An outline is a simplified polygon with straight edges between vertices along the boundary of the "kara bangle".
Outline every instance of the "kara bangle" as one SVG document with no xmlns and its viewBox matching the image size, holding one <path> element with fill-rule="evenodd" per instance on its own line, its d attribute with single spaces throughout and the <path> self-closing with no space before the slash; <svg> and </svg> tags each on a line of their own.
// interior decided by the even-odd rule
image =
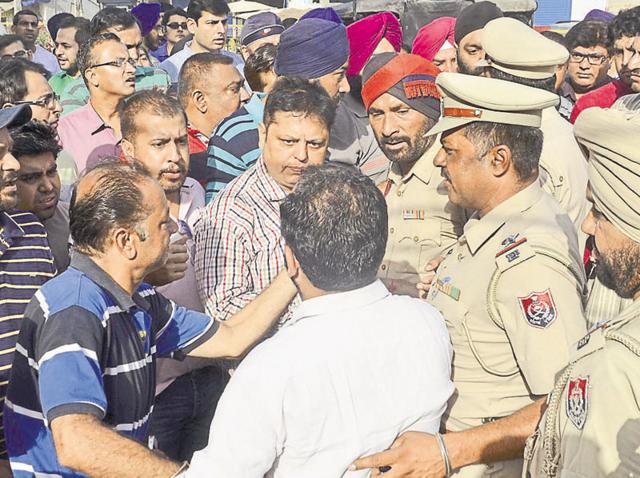
<svg viewBox="0 0 640 478">
<path fill-rule="evenodd" d="M 435 435 L 445 467 L 445 477 L 448 478 L 451 474 L 451 465 L 449 457 L 448 452 L 444 439 L 440 433 L 435 433 Z"/>
<path fill-rule="evenodd" d="M 187 471 L 189 467 L 189 462 L 185 461 L 184 461 L 180 467 L 170 478 L 176 478 L 180 477 L 183 473 Z"/>
</svg>

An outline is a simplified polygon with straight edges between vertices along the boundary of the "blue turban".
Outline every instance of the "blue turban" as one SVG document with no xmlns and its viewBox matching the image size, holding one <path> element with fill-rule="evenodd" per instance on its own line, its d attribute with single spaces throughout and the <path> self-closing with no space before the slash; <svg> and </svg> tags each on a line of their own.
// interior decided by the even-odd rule
<svg viewBox="0 0 640 478">
<path fill-rule="evenodd" d="M 308 18 L 300 21 L 282 33 L 274 65 L 275 72 L 279 76 L 296 76 L 306 79 L 317 79 L 338 69 L 347 62 L 349 54 L 349 45 L 345 26 L 332 21 L 314 18 Z"/>
</svg>

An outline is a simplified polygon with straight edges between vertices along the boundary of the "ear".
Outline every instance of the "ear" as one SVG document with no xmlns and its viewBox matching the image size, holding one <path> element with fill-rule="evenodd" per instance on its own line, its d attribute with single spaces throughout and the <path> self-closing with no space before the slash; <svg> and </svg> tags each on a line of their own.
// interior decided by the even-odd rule
<svg viewBox="0 0 640 478">
<path fill-rule="evenodd" d="M 135 159 L 135 149 L 133 145 L 130 141 L 126 139 L 122 139 L 121 144 L 121 148 L 123 153 L 126 158 L 126 159 L 130 161 Z"/>
<path fill-rule="evenodd" d="M 249 49 L 246 46 L 242 45 L 241 45 L 239 49 L 241 55 L 246 62 L 247 59 L 250 55 Z"/>
<path fill-rule="evenodd" d="M 122 228 L 117 228 L 112 234 L 114 244 L 121 254 L 129 260 L 135 260 L 137 256 L 137 249 L 135 243 L 137 237 L 132 231 Z"/>
<path fill-rule="evenodd" d="M 194 90 L 191 95 L 193 103 L 196 108 L 200 113 L 205 114 L 208 109 L 208 103 L 206 95 L 202 91 L 198 90 Z"/>
<path fill-rule="evenodd" d="M 197 29 L 197 21 L 191 18 L 188 18 L 187 21 L 187 28 L 190 34 L 195 35 L 195 33 Z"/>
<path fill-rule="evenodd" d="M 267 129 L 264 123 L 262 122 L 261 122 L 258 127 L 259 137 L 259 147 L 261 151 L 263 149 L 266 142 Z"/>
<path fill-rule="evenodd" d="M 295 279 L 299 277 L 300 273 L 300 265 L 291 248 L 285 243 L 285 260 L 287 272 L 290 278 L 295 281 Z"/>
<path fill-rule="evenodd" d="M 12 25 L 10 30 L 11 32 L 11 33 L 15 34 L 16 32 L 16 25 Z"/>
<path fill-rule="evenodd" d="M 490 150 L 488 154 L 492 171 L 495 177 L 500 177 L 507 173 L 512 167 L 512 154 L 509 147 L 505 145 L 497 145 Z"/>
<path fill-rule="evenodd" d="M 96 69 L 94 68 L 90 68 L 85 71 L 84 75 L 88 83 L 92 84 L 94 87 L 98 87 L 99 83 L 98 81 Z"/>
</svg>

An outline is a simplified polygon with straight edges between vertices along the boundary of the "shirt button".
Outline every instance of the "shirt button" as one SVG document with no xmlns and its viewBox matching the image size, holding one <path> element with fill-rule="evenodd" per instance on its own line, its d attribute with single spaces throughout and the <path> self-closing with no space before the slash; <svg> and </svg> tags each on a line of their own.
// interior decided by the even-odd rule
<svg viewBox="0 0 640 478">
<path fill-rule="evenodd" d="M 419 242 L 419 238 L 418 236 L 414 236 L 413 240 L 415 241 L 413 242 L 417 242 L 415 243 Z"/>
<path fill-rule="evenodd" d="M 380 266 L 382 267 L 381 268 L 383 271 L 386 270 L 386 265 L 384 264 Z"/>
<path fill-rule="evenodd" d="M 396 191 L 398 192 L 396 193 L 398 197 L 401 197 L 402 195 L 402 191 L 398 190 L 400 191 Z"/>
<path fill-rule="evenodd" d="M 390 232 L 392 235 L 395 231 L 395 230 L 392 226 L 392 228 L 390 228 Z"/>
</svg>

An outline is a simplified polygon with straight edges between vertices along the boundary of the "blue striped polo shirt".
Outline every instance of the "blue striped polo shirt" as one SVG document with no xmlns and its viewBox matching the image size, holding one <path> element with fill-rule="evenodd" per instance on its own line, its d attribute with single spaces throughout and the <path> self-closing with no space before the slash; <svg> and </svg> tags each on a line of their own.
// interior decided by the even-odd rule
<svg viewBox="0 0 640 478">
<path fill-rule="evenodd" d="M 220 123 L 216 128 L 209 142 L 207 164 L 206 202 L 209 203 L 228 183 L 247 170 L 257 161 L 260 156 L 258 125 L 262 122 L 264 110 L 263 98 L 267 95 L 263 93 L 254 93 L 248 102 Z"/>
<path fill-rule="evenodd" d="M 29 212 L 15 212 L 9 213 L 2 211 L 0 215 L 0 366 L 0 401 L 4 401 L 6 394 L 19 331 L 21 326 L 25 309 L 35 292 L 56 273 L 53 257 L 48 244 L 46 231 L 35 215 Z M 0 458 L 7 458 L 3 429 L 0 433 Z"/>
<path fill-rule="evenodd" d="M 142 284 L 131 297 L 87 255 L 74 252 L 70 266 L 65 272 L 42 287 L 28 305 L 16 348 L 15 358 L 4 410 L 4 423 L 8 438 L 7 446 L 14 478 L 40 476 L 81 477 L 85 475 L 61 466 L 58 461 L 49 424 L 56 418 L 72 414 L 92 414 L 109 427 L 139 441 L 145 441 L 155 393 L 155 360 L 158 355 L 180 358 L 210 338 L 217 330 L 218 324 L 207 316 L 178 306 L 158 293 L 150 285 Z"/>
</svg>

